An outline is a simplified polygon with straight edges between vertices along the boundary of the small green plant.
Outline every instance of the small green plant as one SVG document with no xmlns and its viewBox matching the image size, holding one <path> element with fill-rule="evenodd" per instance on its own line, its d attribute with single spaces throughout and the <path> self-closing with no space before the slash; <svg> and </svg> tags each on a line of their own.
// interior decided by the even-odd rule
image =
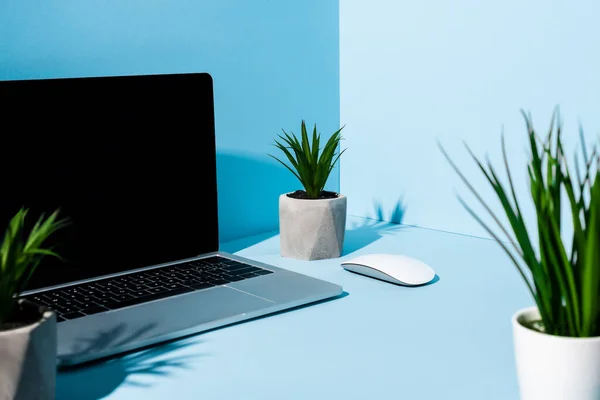
<svg viewBox="0 0 600 400">
<path fill-rule="evenodd" d="M 301 124 L 301 139 L 298 139 L 293 133 L 289 134 L 282 130 L 284 135 L 277 135 L 286 145 L 275 139 L 275 146 L 281 150 L 289 161 L 291 165 L 291 167 L 273 155 L 269 155 L 278 161 L 291 171 L 301 183 L 309 198 L 319 198 L 323 191 L 328 178 L 338 159 L 345 150 L 341 151 L 336 157 L 335 153 L 341 139 L 341 131 L 343 127 L 336 131 L 329 139 L 320 153 L 320 133 L 317 133 L 316 123 L 312 133 L 312 141 L 309 141 L 309 137 L 304 119 Z"/>
<path fill-rule="evenodd" d="M 508 185 L 503 184 L 489 161 L 482 163 L 467 146 L 467 150 L 495 192 L 510 226 L 510 231 L 500 220 L 455 165 L 440 144 L 441 150 L 453 168 L 499 227 L 501 233 L 497 233 L 459 197 L 459 201 L 466 209 L 502 247 L 517 268 L 535 301 L 542 321 L 536 321 L 529 327 L 549 334 L 570 337 L 600 337 L 600 176 L 598 168 L 600 162 L 596 144 L 589 154 L 582 133 L 581 138 L 583 158 L 583 168 L 575 156 L 575 176 L 571 171 L 566 160 L 561 137 L 561 122 L 557 111 L 554 112 L 548 134 L 543 140 L 536 134 L 530 116 L 522 112 L 525 119 L 531 153 L 530 163 L 527 167 L 530 193 L 536 212 L 534 228 L 537 233 L 537 247 L 530 234 L 518 202 L 507 158 L 504 134 L 501 142 L 503 159 Z M 564 223 L 561 219 L 561 205 L 568 209 L 573 228 L 572 237 L 564 241 L 561 232 Z"/>
<path fill-rule="evenodd" d="M 17 309 L 17 298 L 24 289 L 43 257 L 48 256 L 60 257 L 50 248 L 45 248 L 44 243 L 53 233 L 67 224 L 67 219 L 58 219 L 58 210 L 47 217 L 42 215 L 27 233 L 26 218 L 29 210 L 22 207 L 10 221 L 4 235 L 3 241 L 0 245 L 0 325 L 8 321 Z"/>
</svg>

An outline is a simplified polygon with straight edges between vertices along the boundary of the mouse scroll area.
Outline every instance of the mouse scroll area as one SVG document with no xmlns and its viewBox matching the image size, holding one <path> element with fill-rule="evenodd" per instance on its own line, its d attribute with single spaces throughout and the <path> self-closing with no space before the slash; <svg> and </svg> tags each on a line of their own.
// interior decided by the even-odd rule
<svg viewBox="0 0 600 400">
<path fill-rule="evenodd" d="M 347 263 L 342 264 L 343 268 L 350 272 L 351 272 L 368 277 L 373 278 L 387 282 L 401 285 L 404 284 L 393 277 L 375 269 L 359 264 Z"/>
<path fill-rule="evenodd" d="M 357 257 L 340 263 L 345 270 L 387 282 L 405 286 L 420 286 L 429 283 L 435 279 L 436 275 L 432 268 L 420 261 L 404 255 L 388 254 L 370 254 Z"/>
</svg>

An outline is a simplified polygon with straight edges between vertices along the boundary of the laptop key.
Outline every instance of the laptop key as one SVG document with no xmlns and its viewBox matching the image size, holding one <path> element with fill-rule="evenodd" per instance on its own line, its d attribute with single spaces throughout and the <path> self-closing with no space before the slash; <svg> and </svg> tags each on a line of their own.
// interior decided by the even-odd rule
<svg viewBox="0 0 600 400">
<path fill-rule="evenodd" d="M 214 280 L 215 279 L 221 279 L 221 274 L 219 273 L 207 273 L 202 279 Z"/>
<path fill-rule="evenodd" d="M 92 298 L 89 296 L 85 296 L 81 295 L 83 296 L 76 296 L 72 299 L 74 300 L 81 303 L 88 303 L 92 301 Z"/>
<path fill-rule="evenodd" d="M 123 301 L 133 299 L 134 297 L 128 294 L 118 294 L 120 295 L 116 295 L 112 297 L 118 301 Z"/>
<path fill-rule="evenodd" d="M 101 298 L 109 298 L 110 296 L 110 292 L 98 292 L 91 297 L 96 299 Z"/>
<path fill-rule="evenodd" d="M 149 288 L 147 289 L 151 294 L 160 293 L 167 291 L 168 291 L 168 289 L 161 286 L 159 286 L 157 287 Z"/>
<path fill-rule="evenodd" d="M 98 304 L 102 305 L 110 303 L 115 302 L 115 300 L 109 297 L 105 297 L 103 298 L 93 298 L 93 301 Z"/>
<path fill-rule="evenodd" d="M 77 310 L 81 308 L 81 303 L 80 303 L 73 301 L 65 301 L 67 302 L 62 302 L 56 303 L 60 306 L 64 308 L 68 308 L 75 309 Z"/>
<path fill-rule="evenodd" d="M 114 295 L 121 295 L 128 294 L 129 292 L 128 290 L 124 289 L 113 288 L 109 291 Z"/>
<path fill-rule="evenodd" d="M 113 280 L 110 281 L 106 283 L 106 285 L 107 288 L 121 288 L 121 283 Z"/>
<path fill-rule="evenodd" d="M 41 296 L 35 296 L 31 298 L 31 301 L 41 305 L 50 305 L 51 303 L 48 299 L 44 298 Z"/>
<path fill-rule="evenodd" d="M 132 293 L 133 296 L 135 297 L 139 297 L 146 296 L 152 294 L 152 293 L 146 290 L 140 290 Z"/>
<path fill-rule="evenodd" d="M 197 279 L 190 278 L 181 281 L 181 284 L 185 286 L 190 286 L 194 284 L 200 283 L 201 281 Z"/>
<path fill-rule="evenodd" d="M 239 275 L 240 276 L 244 278 L 251 278 L 259 276 L 260 275 L 255 274 L 251 272 L 247 273 Z"/>
<path fill-rule="evenodd" d="M 184 286 L 178 283 L 168 283 L 170 284 L 166 284 L 165 287 L 171 290 L 176 289 L 182 288 Z"/>
</svg>

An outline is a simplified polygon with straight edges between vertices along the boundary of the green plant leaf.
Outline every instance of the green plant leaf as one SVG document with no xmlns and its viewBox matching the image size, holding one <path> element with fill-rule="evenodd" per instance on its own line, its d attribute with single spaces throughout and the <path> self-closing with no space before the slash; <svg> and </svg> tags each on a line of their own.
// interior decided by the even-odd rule
<svg viewBox="0 0 600 400">
<path fill-rule="evenodd" d="M 26 286 L 34 272 L 44 257 L 61 257 L 44 243 L 52 234 L 68 225 L 69 219 L 58 219 L 59 209 L 47 217 L 43 213 L 30 230 L 26 228 L 26 217 L 29 209 L 21 208 L 10 221 L 6 229 L 0 248 L 0 324 L 6 322 L 15 310 L 16 301 L 21 292 Z"/>
<path fill-rule="evenodd" d="M 341 151 L 336 158 L 335 153 L 341 139 L 340 133 L 343 127 L 334 133 L 329 139 L 322 150 L 320 148 L 320 136 L 315 123 L 312 133 L 312 138 L 308 134 L 304 119 L 301 124 L 301 134 L 299 139 L 292 133 L 288 134 L 284 129 L 279 137 L 287 146 L 276 140 L 276 147 L 283 152 L 289 162 L 289 165 L 273 155 L 269 155 L 285 166 L 299 180 L 309 198 L 318 198 L 323 191 L 332 169 L 342 153 Z"/>
<path fill-rule="evenodd" d="M 600 238 L 600 174 L 596 174 L 595 180 L 591 190 L 590 211 L 590 216 L 588 230 L 585 245 L 582 249 L 585 253 L 584 261 L 581 266 L 582 270 L 582 288 L 581 299 L 583 316 L 581 334 L 585 337 L 594 336 L 600 334 L 600 326 L 598 326 L 600 311 L 600 252 L 598 238 Z"/>
<path fill-rule="evenodd" d="M 502 133 L 502 153 L 505 170 L 508 180 L 508 187 L 504 186 L 489 159 L 485 165 L 467 148 L 476 165 L 494 191 L 495 197 L 509 222 L 510 232 L 503 225 L 489 206 L 452 161 L 441 145 L 440 149 L 452 167 L 507 238 L 507 244 L 459 197 L 459 201 L 467 211 L 497 242 L 513 262 L 534 299 L 542 317 L 543 332 L 556 335 L 581 337 L 600 336 L 600 184 L 598 171 L 599 159 L 594 145 L 590 154 L 587 150 L 580 127 L 584 166 L 583 172 L 575 156 L 576 181 L 574 182 L 565 155 L 562 142 L 562 127 L 559 110 L 555 108 L 548 132 L 543 139 L 536 134 L 530 116 L 521 110 L 526 126 L 531 159 L 526 168 L 529 181 L 530 197 L 536 213 L 535 223 L 538 236 L 538 251 L 534 248 L 517 196 L 509 165 L 504 137 Z M 562 238 L 562 225 L 563 193 L 566 194 L 567 205 L 573 225 L 573 236 L 568 241 Z M 526 266 L 531 274 L 530 281 L 521 265 Z M 572 252 L 567 252 L 567 242 Z"/>
</svg>

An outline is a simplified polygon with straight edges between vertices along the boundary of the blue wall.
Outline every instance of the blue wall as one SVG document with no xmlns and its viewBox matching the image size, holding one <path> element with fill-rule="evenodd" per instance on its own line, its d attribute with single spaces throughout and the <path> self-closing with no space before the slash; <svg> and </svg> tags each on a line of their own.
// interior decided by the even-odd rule
<svg viewBox="0 0 600 400">
<path fill-rule="evenodd" d="M 282 128 L 297 131 L 303 118 L 310 124 L 317 123 L 324 136 L 339 128 L 338 1 L 306 0 L 301 1 L 233 0 L 105 0 L 101 1 L 61 0 L 52 1 L 28 0 L 0 1 L 0 79 L 210 71 L 214 79 L 218 160 L 219 208 L 222 241 L 278 228 L 277 198 L 280 193 L 300 188 L 292 175 L 265 155 L 273 150 L 272 141 Z M 339 173 L 337 169 L 332 175 L 327 188 L 339 190 Z"/>
<path fill-rule="evenodd" d="M 526 154 L 525 129 L 519 108 L 531 111 L 538 130 L 546 132 L 554 105 L 561 105 L 569 156 L 576 149 L 579 121 L 591 139 L 600 131 L 600 55 L 598 48 L 600 33 L 597 17 L 600 13 L 600 3 L 596 0 L 563 1 L 553 0 L 506 0 L 498 3 L 476 0 L 372 1 L 347 0 L 340 3 L 340 58 L 341 122 L 348 125 L 345 131 L 347 151 L 341 158 L 341 192 L 348 196 L 349 214 L 376 217 L 374 206 L 379 202 L 385 212 L 384 218 L 389 220 L 396 205 L 401 203 L 404 213 L 404 223 L 461 233 L 487 236 L 456 201 L 455 192 L 462 193 L 471 204 L 473 199 L 442 157 L 435 141 L 440 140 L 467 174 L 498 209 L 486 185 L 462 146 L 463 139 L 482 157 L 487 153 L 494 164 L 500 166 L 500 133 L 504 125 L 510 159 L 519 195 L 526 196 L 528 192 L 525 170 Z M 532 207 L 526 202 L 526 212 L 531 217 Z"/>
</svg>

